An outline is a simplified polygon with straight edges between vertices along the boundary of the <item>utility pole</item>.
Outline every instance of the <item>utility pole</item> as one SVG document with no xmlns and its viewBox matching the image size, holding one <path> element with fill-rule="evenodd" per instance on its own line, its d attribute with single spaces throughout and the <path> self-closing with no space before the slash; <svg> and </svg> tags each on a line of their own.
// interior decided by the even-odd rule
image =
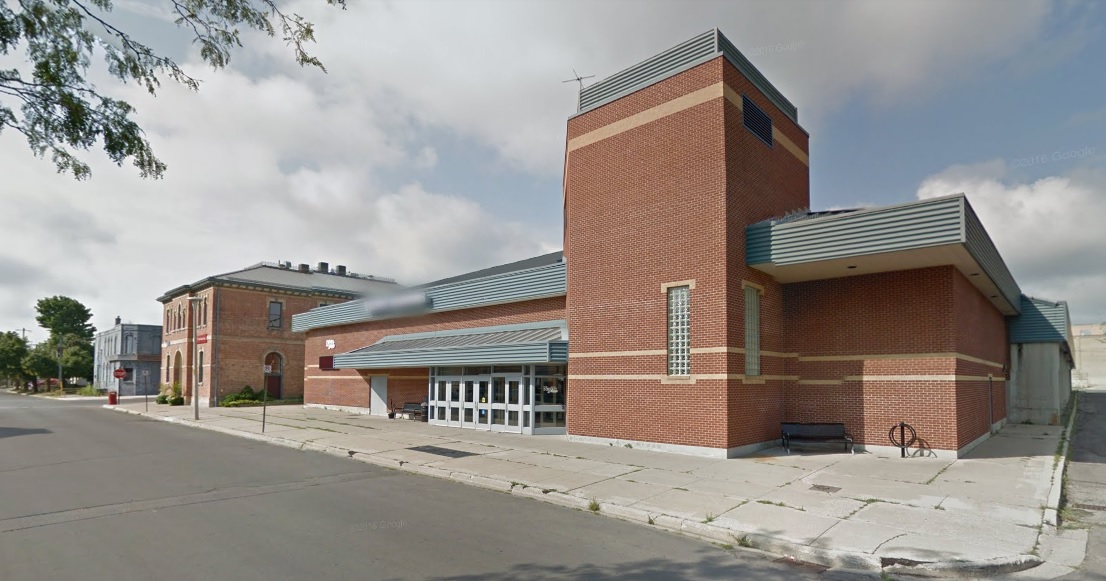
<svg viewBox="0 0 1106 581">
<path fill-rule="evenodd" d="M 62 379 L 63 375 L 62 360 L 63 348 L 59 338 L 59 342 L 56 349 L 57 357 L 58 371 L 59 391 L 64 392 L 64 380 Z"/>
</svg>

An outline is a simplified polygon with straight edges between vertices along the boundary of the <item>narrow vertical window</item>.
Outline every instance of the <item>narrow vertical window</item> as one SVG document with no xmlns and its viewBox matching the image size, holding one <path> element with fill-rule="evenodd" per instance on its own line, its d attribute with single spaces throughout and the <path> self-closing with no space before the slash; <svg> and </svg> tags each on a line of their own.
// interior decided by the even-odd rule
<svg viewBox="0 0 1106 581">
<path fill-rule="evenodd" d="M 202 384 L 204 380 L 204 352 L 200 351 L 198 355 L 198 372 L 197 370 L 198 378 L 198 383 Z"/>
<path fill-rule="evenodd" d="M 167 384 L 170 380 L 171 357 L 172 356 L 167 356 L 166 361 L 165 376 L 165 380 Z"/>
<path fill-rule="evenodd" d="M 268 329 L 280 329 L 282 326 L 282 303 L 275 301 L 271 301 L 269 304 L 268 319 Z"/>
<path fill-rule="evenodd" d="M 760 376 L 760 317 L 759 300 L 760 292 L 756 287 L 746 286 L 745 291 L 745 376 Z"/>
<path fill-rule="evenodd" d="M 668 376 L 685 376 L 690 375 L 690 345 L 689 286 L 679 286 L 669 288 L 667 292 L 668 312 Z"/>
</svg>

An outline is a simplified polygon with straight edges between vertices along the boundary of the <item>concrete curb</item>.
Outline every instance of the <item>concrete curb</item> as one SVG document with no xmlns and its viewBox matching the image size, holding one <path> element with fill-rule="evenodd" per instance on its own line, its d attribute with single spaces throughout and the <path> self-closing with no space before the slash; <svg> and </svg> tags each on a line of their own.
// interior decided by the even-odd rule
<svg viewBox="0 0 1106 581">
<path fill-rule="evenodd" d="M 1043 562 L 1040 558 L 1030 555 L 1020 555 L 1016 556 L 973 562 L 925 563 L 915 565 L 899 564 L 892 564 L 882 570 L 889 574 L 901 574 L 922 577 L 958 577 L 967 578 L 988 577 L 1019 572 L 1038 566 Z"/>
<path fill-rule="evenodd" d="M 1072 437 L 1072 431 L 1078 410 L 1078 393 L 1073 393 L 1074 400 L 1068 422 L 1063 433 L 1063 440 L 1061 446 L 1059 459 L 1054 467 L 1051 485 L 1047 499 L 1046 508 L 1043 514 L 1042 524 L 1046 526 L 1058 527 L 1058 514 L 1062 491 L 1063 474 L 1066 469 L 1068 450 Z"/>
<path fill-rule="evenodd" d="M 870 554 L 814 547 L 754 533 L 748 533 L 682 517 L 652 512 L 616 504 L 596 501 L 598 506 L 597 514 L 649 526 L 748 551 L 761 553 L 774 558 L 783 557 L 811 563 L 830 568 L 870 573 L 882 571 L 928 577 L 978 577 L 1022 571 L 1039 565 L 1044 561 L 1032 555 L 1021 555 L 984 561 L 964 561 L 941 563 L 892 564 L 885 567 L 881 558 Z M 589 512 L 591 500 L 558 491 L 523 485 L 475 474 L 413 464 L 347 448 L 286 439 L 199 423 L 192 420 L 160 416 L 104 404 L 105 409 L 142 416 L 153 417 L 180 425 L 199 428 L 296 449 L 320 452 L 392 469 L 459 482 L 503 493 Z"/>
</svg>

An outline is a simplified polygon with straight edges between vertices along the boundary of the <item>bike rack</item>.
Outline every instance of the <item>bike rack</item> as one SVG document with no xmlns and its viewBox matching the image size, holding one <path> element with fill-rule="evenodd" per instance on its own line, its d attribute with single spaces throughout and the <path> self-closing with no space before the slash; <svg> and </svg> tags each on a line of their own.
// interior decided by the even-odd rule
<svg viewBox="0 0 1106 581">
<path fill-rule="evenodd" d="M 913 427 L 901 421 L 897 425 L 893 425 L 889 431 L 889 438 L 894 447 L 900 447 L 901 457 L 906 459 L 906 449 L 912 445 L 917 441 L 917 437 L 916 432 Z M 907 432 L 909 432 L 909 440 L 906 439 Z M 896 430 L 898 433 L 898 438 L 896 441 Z"/>
</svg>

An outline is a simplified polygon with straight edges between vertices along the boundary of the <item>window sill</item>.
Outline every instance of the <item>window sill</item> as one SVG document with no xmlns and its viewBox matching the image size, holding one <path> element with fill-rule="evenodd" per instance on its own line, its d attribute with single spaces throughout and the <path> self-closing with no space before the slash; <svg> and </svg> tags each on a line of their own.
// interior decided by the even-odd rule
<svg viewBox="0 0 1106 581">
<path fill-rule="evenodd" d="M 672 384 L 689 385 L 697 383 L 695 379 L 692 375 L 679 376 L 665 376 L 661 381 L 662 384 Z"/>
</svg>

